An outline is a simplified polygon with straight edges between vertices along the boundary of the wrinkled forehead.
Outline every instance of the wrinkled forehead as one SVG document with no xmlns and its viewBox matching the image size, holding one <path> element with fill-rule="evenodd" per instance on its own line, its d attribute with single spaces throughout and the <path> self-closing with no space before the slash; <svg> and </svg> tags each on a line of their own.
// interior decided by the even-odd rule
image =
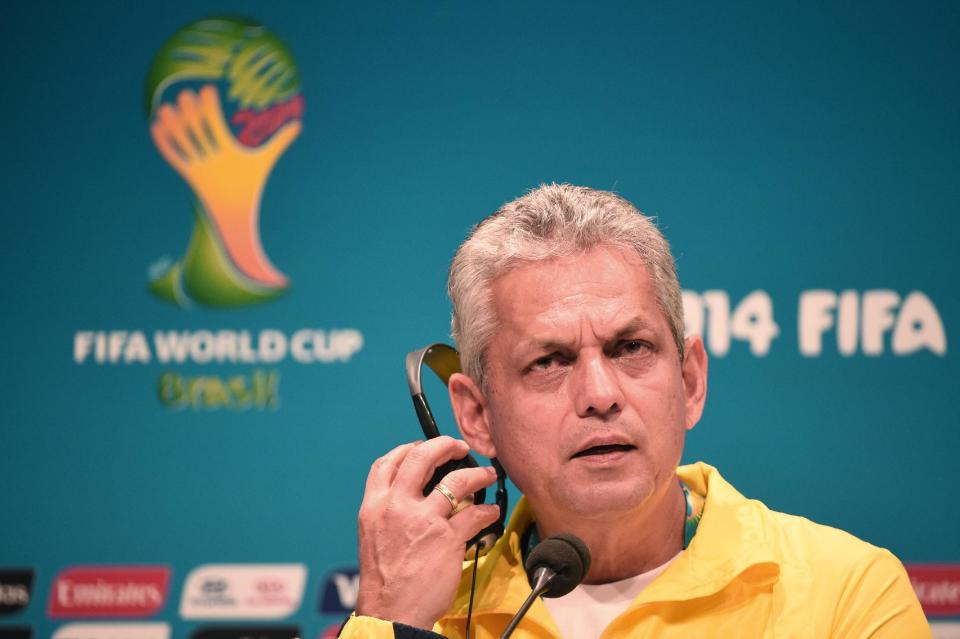
<svg viewBox="0 0 960 639">
<path fill-rule="evenodd" d="M 519 263 L 495 279 L 491 287 L 493 306 L 500 332 L 506 331 L 516 337 L 574 329 L 574 325 L 586 323 L 599 333 L 619 331 L 622 324 L 639 322 L 668 328 L 667 318 L 658 304 L 655 289 L 647 267 L 636 253 L 619 247 L 604 246 L 563 256 L 540 261 Z"/>
</svg>

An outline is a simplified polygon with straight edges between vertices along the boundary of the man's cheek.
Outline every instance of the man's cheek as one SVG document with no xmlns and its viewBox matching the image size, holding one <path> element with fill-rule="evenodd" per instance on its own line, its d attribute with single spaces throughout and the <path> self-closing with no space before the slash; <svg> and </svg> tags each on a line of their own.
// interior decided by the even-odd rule
<svg viewBox="0 0 960 639">
<path fill-rule="evenodd" d="M 526 479 L 534 474 L 544 472 L 547 460 L 553 457 L 549 448 L 545 441 L 529 434 L 515 431 L 504 437 L 495 437 L 494 442 L 497 449 L 498 459 L 503 463 L 508 474 L 521 491 L 525 492 L 521 483 L 526 483 Z M 517 428 L 522 429 L 522 425 Z"/>
</svg>

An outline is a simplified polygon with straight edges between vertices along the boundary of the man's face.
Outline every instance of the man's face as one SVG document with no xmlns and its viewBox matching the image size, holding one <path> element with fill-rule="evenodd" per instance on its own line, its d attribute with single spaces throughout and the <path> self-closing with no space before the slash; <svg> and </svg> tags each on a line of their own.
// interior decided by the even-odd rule
<svg viewBox="0 0 960 639">
<path fill-rule="evenodd" d="M 668 321 L 657 304 L 654 288 L 645 266 L 634 253 L 613 247 L 598 247 L 586 253 L 518 267 L 494 281 L 493 296 L 499 327 L 486 352 L 488 384 L 484 411 L 492 450 L 479 452 L 496 455 L 538 513 L 584 517 L 614 515 L 638 507 L 673 480 L 683 449 L 685 433 L 699 418 L 705 387 L 705 356 L 699 339 L 688 342 L 697 353 L 682 366 Z"/>
</svg>

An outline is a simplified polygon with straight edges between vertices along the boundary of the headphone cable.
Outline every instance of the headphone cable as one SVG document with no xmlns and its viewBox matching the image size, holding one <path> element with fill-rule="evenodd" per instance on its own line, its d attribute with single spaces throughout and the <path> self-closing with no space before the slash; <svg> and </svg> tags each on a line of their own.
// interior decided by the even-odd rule
<svg viewBox="0 0 960 639">
<path fill-rule="evenodd" d="M 472 575 L 470 595 L 468 607 L 468 613 L 466 621 L 466 628 L 465 639 L 470 639 L 470 626 L 474 601 L 474 597 L 480 548 L 480 544 L 478 543 L 475 548 L 475 555 Z"/>
</svg>

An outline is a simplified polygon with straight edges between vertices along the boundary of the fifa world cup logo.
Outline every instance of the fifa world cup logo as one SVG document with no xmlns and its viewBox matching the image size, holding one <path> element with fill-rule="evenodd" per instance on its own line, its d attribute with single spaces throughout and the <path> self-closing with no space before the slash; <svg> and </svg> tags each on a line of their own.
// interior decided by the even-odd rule
<svg viewBox="0 0 960 639">
<path fill-rule="evenodd" d="M 146 98 L 152 139 L 161 156 L 186 182 L 196 196 L 194 230 L 182 260 L 164 259 L 151 269 L 150 291 L 161 298 L 185 307 L 193 302 L 209 306 L 241 306 L 272 300 L 289 288 L 288 278 L 276 268 L 267 255 L 260 239 L 261 200 L 266 183 L 279 158 L 299 135 L 304 107 L 297 72 L 288 49 L 272 34 L 254 21 L 234 18 L 212 18 L 195 22 L 178 31 L 160 50 L 147 77 Z"/>
</svg>

